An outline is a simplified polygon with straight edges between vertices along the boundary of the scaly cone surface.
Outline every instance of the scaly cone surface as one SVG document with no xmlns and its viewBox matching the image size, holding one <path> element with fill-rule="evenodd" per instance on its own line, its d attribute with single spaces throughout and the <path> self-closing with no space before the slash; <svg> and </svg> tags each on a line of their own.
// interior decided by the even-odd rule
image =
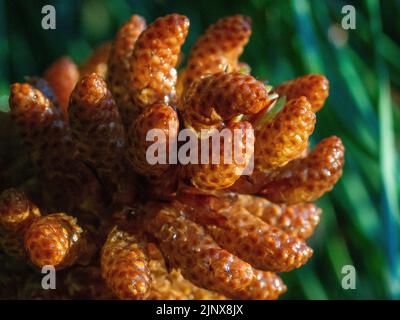
<svg viewBox="0 0 400 320">
<path fill-rule="evenodd" d="M 276 299 L 288 289 L 276 272 L 287 272 L 305 265 L 314 252 L 306 243 L 321 220 L 321 211 L 313 202 L 332 189 L 341 176 L 344 164 L 344 147 L 339 136 L 328 137 L 310 149 L 309 140 L 315 128 L 316 112 L 322 108 L 329 92 L 329 82 L 323 75 L 311 74 L 285 82 L 275 88 L 255 78 L 249 66 L 239 58 L 251 35 L 251 18 L 240 15 L 223 18 L 208 28 L 190 51 L 187 64 L 178 73 L 176 69 L 189 27 L 189 18 L 178 14 L 170 14 L 146 25 L 144 19 L 134 14 L 121 28 L 112 43 L 96 50 L 78 72 L 73 62 L 64 58 L 52 65 L 45 74 L 46 81 L 39 77 L 29 77 L 27 82 L 11 85 L 10 104 L 11 113 L 38 174 L 30 178 L 40 186 L 35 194 L 24 193 L 24 185 L 3 191 L 0 197 L 0 244 L 4 252 L 18 258 L 26 286 L 14 281 L 16 296 L 26 298 L 165 299 Z M 147 137 L 153 128 L 164 134 L 166 147 L 160 155 L 169 160 L 169 144 L 178 138 L 183 129 L 189 129 L 198 145 L 208 146 L 209 159 L 218 154 L 220 162 L 150 163 L 146 154 L 155 141 Z M 35 290 L 29 272 L 32 264 L 38 268 L 48 263 L 64 271 L 57 294 Z M 224 131 L 229 135 L 215 142 L 209 134 Z M 5 272 L 13 272 L 14 264 L 5 258 Z M 182 139 L 175 146 L 179 149 L 183 144 Z M 199 152 L 192 158 L 201 159 Z"/>
</svg>

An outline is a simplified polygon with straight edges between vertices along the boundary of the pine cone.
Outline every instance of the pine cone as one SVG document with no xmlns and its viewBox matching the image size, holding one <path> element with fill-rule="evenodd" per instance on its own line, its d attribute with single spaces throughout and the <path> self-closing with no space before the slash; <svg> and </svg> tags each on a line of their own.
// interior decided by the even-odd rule
<svg viewBox="0 0 400 320">
<path fill-rule="evenodd" d="M 223 18 L 210 27 L 191 50 L 187 65 L 177 77 L 176 67 L 190 23 L 184 15 L 171 14 L 160 18 L 146 27 L 143 18 L 134 15 L 119 30 L 111 46 L 100 47 L 81 68 L 82 79 L 71 60 L 61 59 L 48 69 L 45 79 L 29 77 L 28 83 L 11 85 L 10 110 L 37 171 L 30 179 L 41 186 L 39 194 L 33 193 L 37 207 L 29 200 L 32 187 L 26 195 L 16 189 L 4 190 L 0 197 L 0 243 L 4 252 L 19 258 L 20 277 L 26 279 L 27 286 L 15 280 L 7 282 L 7 289 L 13 296 L 26 298 L 165 299 L 276 299 L 288 289 L 276 272 L 285 272 L 304 266 L 314 251 L 305 243 L 320 222 L 321 210 L 311 202 L 331 190 L 341 176 L 344 163 L 344 147 L 339 137 L 332 136 L 322 141 L 309 153 L 309 139 L 314 130 L 317 112 L 328 97 L 329 82 L 323 75 L 307 75 L 282 84 L 275 88 L 255 79 L 248 65 L 238 60 L 251 34 L 251 19 L 240 15 Z M 39 267 L 48 264 L 64 270 L 57 294 L 45 294 L 37 290 L 29 270 L 29 261 Z M 180 135 L 184 128 L 197 147 L 194 154 L 185 154 L 187 160 L 176 163 L 149 163 L 147 154 L 155 142 L 164 142 L 165 150 L 152 153 L 169 161 L 171 143 L 182 156 L 184 144 Z M 151 129 L 164 134 L 162 141 L 146 141 Z M 1 263 L 9 269 L 14 263 L 0 255 Z M 202 149 L 206 145 L 209 162 L 202 162 Z M 213 141 L 213 132 L 222 135 L 225 139 Z M 216 155 L 220 161 L 212 162 Z"/>
<path fill-rule="evenodd" d="M 192 83 L 197 81 L 205 76 L 221 72 L 239 70 L 241 66 L 238 63 L 238 59 L 242 53 L 244 47 L 249 40 L 251 33 L 251 20 L 248 16 L 236 15 L 223 18 L 219 20 L 208 28 L 204 34 L 196 42 L 191 50 L 184 78 L 184 88 L 189 88 Z"/>
<path fill-rule="evenodd" d="M 51 265 L 58 269 L 61 269 L 72 265 L 81 260 L 85 263 L 93 253 L 92 247 L 88 245 L 83 229 L 77 223 L 77 219 L 64 213 L 57 213 L 45 216 L 30 224 L 24 235 L 24 244 L 30 258 L 33 263 L 40 268 L 46 265 Z"/>
<path fill-rule="evenodd" d="M 276 87 L 276 92 L 282 96 L 286 96 L 288 100 L 299 98 L 302 96 L 305 96 L 311 104 L 313 112 L 317 112 L 319 110 L 323 107 L 325 101 L 329 94 L 329 83 L 327 79 L 322 75 L 316 74 L 309 74 L 304 76 L 288 81 Z"/>
<path fill-rule="evenodd" d="M 174 66 L 177 64 L 181 46 L 185 39 L 188 32 L 189 24 L 189 20 L 184 16 L 176 14 L 172 14 L 159 18 L 145 29 L 140 35 L 135 44 L 130 61 L 131 68 L 129 89 L 134 103 L 141 111 L 147 106 L 157 103 L 173 104 L 176 99 L 175 85 L 177 78 L 177 73 Z"/>
<path fill-rule="evenodd" d="M 127 129 L 138 114 L 137 108 L 131 100 L 129 87 L 130 77 L 130 59 L 137 39 L 145 27 L 145 22 L 143 18 L 137 15 L 133 15 L 119 30 L 115 37 L 109 57 L 108 64 L 108 70 L 107 82 L 121 114 L 125 126 Z"/>
<path fill-rule="evenodd" d="M 133 177 L 127 176 L 126 171 L 125 149 L 126 145 L 124 128 L 117 107 L 103 78 L 94 73 L 84 77 L 79 81 L 71 95 L 69 112 L 72 135 L 80 156 L 96 170 L 100 179 L 112 195 L 113 199 L 123 199 L 124 203 L 129 203 L 133 201 L 135 194 L 135 190 L 133 184 Z"/>
</svg>

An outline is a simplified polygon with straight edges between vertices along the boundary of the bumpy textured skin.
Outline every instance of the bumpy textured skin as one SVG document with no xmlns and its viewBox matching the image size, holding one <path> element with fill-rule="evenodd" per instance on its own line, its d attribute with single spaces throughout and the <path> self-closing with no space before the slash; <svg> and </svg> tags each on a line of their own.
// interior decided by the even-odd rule
<svg viewBox="0 0 400 320">
<path fill-rule="evenodd" d="M 311 109 L 311 105 L 304 96 L 296 99 L 289 100 L 281 111 L 268 123 L 256 129 L 255 159 L 256 163 L 256 168 L 262 171 L 270 171 L 276 168 L 284 165 L 290 161 L 300 156 L 308 146 L 308 140 L 314 129 L 316 120 L 315 115 Z"/>
<path fill-rule="evenodd" d="M 123 231 L 114 228 L 110 233 L 106 242 L 103 247 L 101 255 L 101 268 L 103 277 L 110 288 L 119 299 L 132 300 L 145 299 L 149 292 L 151 282 L 150 271 L 148 267 L 148 261 L 145 244 L 138 241 L 135 236 Z"/>
<path fill-rule="evenodd" d="M 232 298 L 241 299 L 255 299 L 262 294 L 258 288 L 264 287 L 263 298 L 272 299 L 285 291 L 285 287 L 279 277 L 272 275 L 268 278 L 278 281 L 267 281 L 263 283 L 258 271 L 246 263 L 219 246 L 203 227 L 184 216 L 186 208 L 178 203 L 158 209 L 152 216 L 146 227 L 158 241 L 158 245 L 169 267 L 179 267 L 183 276 L 194 284 L 209 290 L 214 290 Z"/>
<path fill-rule="evenodd" d="M 134 170 L 141 175 L 160 175 L 167 171 L 170 166 L 169 163 L 169 153 L 170 141 L 176 141 L 179 130 L 179 122 L 178 115 L 172 107 L 164 104 L 154 104 L 143 111 L 135 121 L 132 124 L 129 130 L 128 137 L 128 141 L 127 156 Z M 146 137 L 149 132 L 154 129 L 161 130 L 163 134 L 162 137 L 165 137 L 165 140 L 156 140 L 165 146 L 165 152 L 158 152 L 158 157 L 165 157 L 165 164 L 150 164 L 146 156 L 148 149 L 155 141 L 146 141 Z M 159 133 L 155 135 L 158 137 Z"/>
<path fill-rule="evenodd" d="M 331 189 L 341 175 L 344 149 L 339 138 L 332 137 L 321 142 L 309 155 L 306 144 L 315 124 L 315 112 L 321 108 L 328 94 L 329 83 L 322 75 L 308 75 L 280 85 L 276 90 L 250 76 L 250 66 L 237 60 L 250 36 L 250 19 L 240 15 L 224 18 L 209 28 L 190 53 L 188 64 L 176 78 L 176 66 L 183 57 L 180 48 L 186 36 L 189 23 L 185 16 L 172 14 L 157 20 L 145 30 L 144 20 L 135 15 L 121 28 L 112 46 L 99 47 L 81 68 L 83 78 L 74 91 L 68 119 L 66 102 L 78 76 L 73 62 L 61 59 L 45 73 L 51 85 L 41 78 L 26 78 L 29 84 L 16 84 L 11 87 L 10 103 L 13 126 L 9 115 L 0 113 L 0 144 L 6 152 L 0 165 L 0 189 L 18 186 L 40 205 L 42 212 L 72 212 L 77 218 L 60 213 L 41 216 L 38 210 L 14 190 L 0 196 L 0 269 L 0 298 L 59 299 L 226 299 L 277 299 L 287 288 L 275 272 L 289 271 L 304 264 L 313 252 L 305 243 L 319 222 L 320 210 L 311 202 Z M 221 165 L 170 165 L 149 167 L 145 161 L 145 134 L 152 128 L 162 129 L 174 140 L 180 126 L 191 127 L 196 141 L 202 141 L 212 129 L 240 129 L 244 162 Z M 58 269 L 72 267 L 57 274 L 57 290 L 41 290 L 41 273 L 32 273 L 31 263 L 15 263 L 13 258 L 5 258 L 5 253 L 31 260 L 35 265 L 52 264 Z M 14 151 L 17 138 L 18 126 L 29 150 Z M 125 145 L 124 133 L 130 128 L 130 144 Z M 286 96 L 286 107 L 280 111 L 283 99 L 277 101 L 279 96 Z M 254 157 L 257 165 L 252 175 L 250 166 Z M 244 130 L 254 127 L 256 137 Z M 219 155 L 223 155 L 225 146 L 220 143 Z M 35 166 L 31 166 L 28 157 L 31 153 Z M 106 76 L 111 93 L 107 89 L 104 79 Z M 132 179 L 135 170 L 141 174 Z M 168 122 L 174 122 L 170 132 Z"/>
<path fill-rule="evenodd" d="M 69 57 L 65 56 L 60 58 L 47 68 L 44 74 L 44 78 L 48 81 L 50 85 L 53 89 L 59 102 L 62 112 L 63 116 L 66 121 L 68 120 L 68 106 L 70 95 L 75 85 L 79 78 L 79 71 L 77 66 Z"/>
<path fill-rule="evenodd" d="M 24 240 L 24 235 L 26 230 L 32 222 L 39 218 L 41 214 L 38 208 L 26 197 L 24 193 L 14 189 L 5 189 L 0 195 L 0 246 L 7 254 L 16 258 L 21 258 L 25 257 Z"/>
<path fill-rule="evenodd" d="M 117 108 L 104 79 L 97 74 L 93 74 L 86 76 L 79 81 L 71 96 L 70 106 L 69 110 L 71 131 L 81 157 L 95 168 L 102 182 L 106 185 L 109 192 L 115 197 L 124 197 L 128 203 L 134 199 L 134 191 L 132 186 L 126 173 L 126 164 L 124 159 L 126 146 L 124 129 Z"/>
<path fill-rule="evenodd" d="M 146 227 L 150 233 L 154 235 L 168 265 L 172 267 L 180 268 L 183 276 L 194 284 L 207 289 L 217 291 L 229 296 L 236 295 L 250 283 L 253 277 L 253 270 L 251 266 L 217 245 L 213 239 L 209 236 L 201 226 L 189 220 L 176 208 L 170 207 L 166 207 L 156 211 L 153 217 L 146 223 Z"/>
<path fill-rule="evenodd" d="M 254 270 L 254 276 L 252 281 L 240 295 L 241 296 L 236 297 L 237 299 L 266 300 L 273 300 L 278 299 L 279 296 L 286 292 L 287 288 L 280 277 L 276 273 L 266 271 Z"/>
<path fill-rule="evenodd" d="M 321 210 L 315 204 L 309 203 L 302 203 L 293 205 L 275 204 L 263 198 L 249 195 L 238 195 L 238 205 L 246 209 L 250 213 L 258 217 L 269 225 L 279 228 L 292 237 L 296 237 L 302 239 L 308 239 L 313 233 L 320 221 Z"/>
<path fill-rule="evenodd" d="M 198 152 L 199 156 L 199 164 L 190 164 L 185 168 L 186 172 L 186 177 L 198 188 L 204 190 L 214 190 L 230 188 L 241 176 L 246 168 L 250 165 L 252 165 L 251 161 L 254 153 L 254 132 L 249 122 L 243 121 L 244 122 L 230 123 L 226 129 L 231 132 L 228 136 L 227 144 L 231 150 L 225 150 L 225 139 L 220 139 L 219 158 L 219 163 L 213 163 L 213 154 L 218 151 L 213 145 L 212 138 L 207 139 L 209 146 L 209 156 L 208 163 L 202 164 L 200 157 L 201 151 Z M 225 152 L 232 159 L 230 164 L 224 154 Z M 199 151 L 202 143 L 201 140 L 199 140 Z"/>
<path fill-rule="evenodd" d="M 108 73 L 108 60 L 110 55 L 111 47 L 111 42 L 106 42 L 93 49 L 92 53 L 89 56 L 86 60 L 80 67 L 80 78 L 90 74 L 95 73 L 104 78 L 106 78 Z"/>
<path fill-rule="evenodd" d="M 46 184 L 46 194 L 50 196 L 49 207 L 58 210 L 70 210 L 75 207 L 86 208 L 98 207 L 99 199 L 99 186 L 92 173 L 84 164 L 77 160 L 77 149 L 73 142 L 69 129 L 60 112 L 42 92 L 30 85 L 16 83 L 11 86 L 10 103 L 11 114 L 19 129 L 25 144 L 28 148 L 31 157 L 39 172 L 41 181 Z"/>
<path fill-rule="evenodd" d="M 251 214 L 244 208 L 240 206 L 234 206 L 228 210 L 217 212 L 227 218 L 225 223 L 218 225 L 210 225 L 205 228 L 220 246 L 236 255 L 256 268 L 268 271 L 285 272 L 299 267 L 308 261 L 312 254 L 312 249 L 307 246 L 302 240 L 290 236 L 278 228 L 268 225 L 259 218 Z"/>
<path fill-rule="evenodd" d="M 272 202 L 292 204 L 303 202 L 310 202 L 316 200 L 326 192 L 330 191 L 341 176 L 344 163 L 344 147 L 340 138 L 333 136 L 321 141 L 311 153 L 305 158 L 294 160 L 280 170 L 278 174 L 266 185 L 260 193 Z"/>
<path fill-rule="evenodd" d="M 283 83 L 275 88 L 275 91 L 281 96 L 286 96 L 288 100 L 294 99 L 303 96 L 305 96 L 311 104 L 313 113 L 319 111 L 323 106 L 325 101 L 329 94 L 329 82 L 327 78 L 322 75 L 318 74 L 308 74 Z"/>
<path fill-rule="evenodd" d="M 192 127 L 196 130 L 213 128 L 220 129 L 224 126 L 224 120 L 228 120 L 241 114 L 247 115 L 256 113 L 263 109 L 267 108 L 272 102 L 263 83 L 257 80 L 253 76 L 243 74 L 239 72 L 221 72 L 202 79 L 197 82 L 186 91 L 184 99 L 183 116 L 186 127 Z"/>
<path fill-rule="evenodd" d="M 88 248 L 83 229 L 77 223 L 77 219 L 64 213 L 56 213 L 42 217 L 31 224 L 26 231 L 24 240 L 25 248 L 30 258 L 31 262 L 40 268 L 46 265 L 51 265 L 58 269 L 62 269 L 77 263 L 80 258 L 89 253 L 86 251 Z"/>
<path fill-rule="evenodd" d="M 141 17 L 137 15 L 133 15 L 119 30 L 114 39 L 108 62 L 108 75 L 107 80 L 110 89 L 119 109 L 123 122 L 126 128 L 130 126 L 132 122 L 137 115 L 138 111 L 137 107 L 133 103 L 131 99 L 129 90 L 130 72 L 130 59 L 137 39 L 146 26 L 145 20 Z"/>
<path fill-rule="evenodd" d="M 199 80 L 204 76 L 226 71 L 234 71 L 240 69 L 238 63 L 238 59 L 242 53 L 244 47 L 247 43 L 251 34 L 251 18 L 241 15 L 235 15 L 233 16 L 225 17 L 219 20 L 208 28 L 205 32 L 196 42 L 190 53 L 186 70 L 184 85 L 185 88 L 189 88 L 192 83 Z"/>
<path fill-rule="evenodd" d="M 223 295 L 197 287 L 183 277 L 180 271 L 176 269 L 168 270 L 162 255 L 155 244 L 149 243 L 147 248 L 149 259 L 148 263 L 152 278 L 151 283 L 151 289 L 147 298 L 150 300 L 219 300 L 226 299 Z"/>
<path fill-rule="evenodd" d="M 141 112 L 146 106 L 158 103 L 174 104 L 176 99 L 176 93 L 175 86 L 177 78 L 177 74 L 175 67 L 180 53 L 181 47 L 187 35 L 189 26 L 189 21 L 187 17 L 176 14 L 172 14 L 159 18 L 147 27 L 141 34 L 136 42 L 130 61 L 131 70 L 129 87 L 133 101 Z"/>
</svg>

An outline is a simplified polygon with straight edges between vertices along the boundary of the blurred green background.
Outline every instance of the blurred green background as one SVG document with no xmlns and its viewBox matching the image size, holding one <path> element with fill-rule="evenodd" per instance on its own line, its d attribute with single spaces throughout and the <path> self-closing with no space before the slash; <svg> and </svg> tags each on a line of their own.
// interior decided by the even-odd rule
<svg viewBox="0 0 400 320">
<path fill-rule="evenodd" d="M 317 114 L 318 122 L 313 142 L 333 134 L 341 137 L 346 147 L 346 163 L 343 177 L 333 191 L 318 202 L 323 209 L 322 221 L 310 243 L 316 252 L 310 262 L 301 269 L 282 275 L 290 288 L 284 298 L 327 299 L 400 299 L 399 205 L 400 185 L 399 165 L 400 131 L 400 1 L 393 0 L 379 1 L 300 0 L 286 1 L 253 0 L 173 1 L 162 0 L 58 1 L 0 1 L 0 109 L 7 110 L 9 83 L 23 80 L 24 75 L 40 75 L 47 65 L 62 54 L 69 54 L 78 63 L 83 62 L 93 47 L 111 38 L 119 26 L 134 13 L 144 16 L 148 22 L 166 13 L 175 12 L 187 15 L 191 20 L 190 33 L 184 47 L 186 53 L 196 39 L 209 24 L 224 16 L 237 13 L 249 15 L 253 20 L 253 33 L 242 59 L 251 65 L 253 76 L 268 80 L 273 84 L 307 73 L 323 73 L 329 78 L 331 85 L 330 96 L 324 109 Z M 56 7 L 56 30 L 42 30 L 41 25 L 41 7 L 50 3 Z M 356 9 L 356 30 L 341 29 L 342 6 L 352 4 Z M 357 273 L 356 290 L 344 290 L 341 285 L 344 265 L 353 265 Z"/>
</svg>

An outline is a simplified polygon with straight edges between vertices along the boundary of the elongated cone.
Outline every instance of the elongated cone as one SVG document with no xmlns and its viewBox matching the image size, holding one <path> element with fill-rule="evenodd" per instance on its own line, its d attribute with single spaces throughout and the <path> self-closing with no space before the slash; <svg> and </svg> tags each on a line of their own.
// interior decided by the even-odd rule
<svg viewBox="0 0 400 320">
<path fill-rule="evenodd" d="M 254 132 L 249 122 L 244 122 L 230 123 L 227 128 L 211 136 L 211 138 L 199 139 L 198 146 L 198 164 L 188 164 L 185 169 L 185 176 L 198 188 L 204 190 L 215 190 L 228 188 L 234 184 L 247 169 L 251 169 L 254 150 Z M 204 144 L 208 145 L 209 155 L 202 165 L 202 157 L 201 153 L 205 150 Z"/>
<path fill-rule="evenodd" d="M 113 292 L 119 299 L 132 300 L 144 299 L 148 296 L 151 282 L 151 280 L 146 251 L 146 245 L 142 243 L 133 235 L 114 228 L 110 233 L 101 253 L 101 265 L 102 275 L 108 285 Z"/>
<path fill-rule="evenodd" d="M 125 159 L 125 148 L 126 146 L 124 130 L 117 107 L 113 99 L 104 79 L 93 72 L 93 74 L 83 77 L 78 83 L 71 96 L 69 112 L 70 116 L 70 124 L 73 137 L 82 158 L 95 168 L 100 178 L 114 198 L 123 195 L 127 203 L 131 202 L 135 195 L 133 182 L 127 174 Z"/>
<path fill-rule="evenodd" d="M 144 111 L 133 123 L 129 130 L 128 137 L 128 141 L 127 156 L 134 170 L 141 175 L 153 176 L 161 175 L 169 169 L 170 165 L 169 157 L 170 155 L 169 149 L 176 145 L 177 137 L 179 129 L 179 123 L 178 116 L 174 109 L 167 105 L 163 104 L 155 104 Z M 154 150 L 152 145 L 158 147 Z M 157 163 L 159 159 L 161 163 Z"/>
<path fill-rule="evenodd" d="M 16 258 L 25 258 L 24 237 L 26 230 L 32 222 L 39 218 L 41 214 L 38 208 L 28 199 L 24 193 L 15 189 L 5 189 L 0 195 L 0 246 L 4 251 L 6 253 Z"/>
<path fill-rule="evenodd" d="M 224 210 L 218 210 L 214 215 L 222 215 L 226 220 L 220 219 L 223 222 L 212 223 L 208 222 L 204 226 L 209 233 L 220 246 L 247 262 L 251 264 L 255 268 L 267 271 L 286 272 L 299 267 L 308 261 L 312 254 L 312 249 L 307 246 L 304 241 L 295 237 L 292 237 L 282 230 L 267 224 L 259 218 L 251 214 L 240 204 L 237 203 L 232 206 L 228 207 Z M 191 214 L 195 219 L 201 223 L 200 219 L 202 214 L 210 215 L 207 212 L 203 213 L 203 209 L 199 208 L 196 214 Z"/>
<path fill-rule="evenodd" d="M 187 219 L 180 213 L 178 209 L 168 207 L 159 209 L 152 218 L 146 224 L 148 230 L 157 239 L 159 247 L 165 258 L 168 265 L 181 269 L 182 275 L 194 284 L 207 289 L 217 291 L 230 296 L 237 294 L 249 284 L 253 277 L 253 271 L 250 265 L 242 261 L 217 245 L 213 239 L 208 235 L 202 227 Z"/>
<path fill-rule="evenodd" d="M 314 113 L 312 112 L 310 104 L 304 96 L 296 99 L 289 100 L 281 111 L 269 122 L 256 130 L 255 156 L 256 168 L 262 171 L 271 171 L 286 164 L 290 161 L 300 156 L 308 148 L 308 140 L 314 129 L 316 118 Z"/>
<path fill-rule="evenodd" d="M 286 82 L 276 87 L 275 90 L 278 94 L 282 96 L 286 96 L 288 100 L 299 98 L 304 95 L 311 104 L 313 113 L 319 111 L 323 106 L 325 101 L 329 94 L 329 82 L 325 76 L 317 74 L 308 74 Z"/>
<path fill-rule="evenodd" d="M 147 228 L 155 237 L 167 263 L 171 267 L 180 268 L 183 276 L 194 284 L 207 289 L 216 291 L 233 298 L 256 298 L 250 295 L 251 291 L 256 297 L 260 292 L 256 288 L 263 285 L 257 281 L 263 280 L 258 277 L 258 272 L 249 265 L 235 256 L 220 247 L 206 231 L 203 227 L 192 221 L 186 217 L 184 211 L 187 209 L 177 203 L 159 209 L 152 212 L 150 220 L 145 222 Z M 276 281 L 269 282 L 265 288 L 271 294 L 265 295 L 275 299 L 279 294 L 284 292 L 285 287 L 277 276 L 275 276 Z"/>
<path fill-rule="evenodd" d="M 44 78 L 48 81 L 50 85 L 53 89 L 60 104 L 63 116 L 65 121 L 68 121 L 68 108 L 70 95 L 75 85 L 79 78 L 79 71 L 77 66 L 68 56 L 63 56 L 57 60 L 51 65 L 47 68 L 44 74 Z"/>
<path fill-rule="evenodd" d="M 264 186 L 260 194 L 264 196 L 269 200 L 278 203 L 295 204 L 293 203 L 310 202 L 316 200 L 326 192 L 331 190 L 341 176 L 344 163 L 344 147 L 340 138 L 333 136 L 321 141 L 311 153 L 307 157 L 295 160 L 284 166 L 274 178 Z"/>
<path fill-rule="evenodd" d="M 130 96 L 129 86 L 130 80 L 130 59 L 137 39 L 146 26 L 145 21 L 141 16 L 133 15 L 119 30 L 116 35 L 113 42 L 108 62 L 108 72 L 107 81 L 111 92 L 115 100 L 120 112 L 122 120 L 126 128 L 128 128 L 138 113 L 137 107 L 133 103 Z"/>
<path fill-rule="evenodd" d="M 147 27 L 141 34 L 136 42 L 130 61 L 131 70 L 129 87 L 134 104 L 138 107 L 139 112 L 143 111 L 145 107 L 157 103 L 163 103 L 171 105 L 175 105 L 176 95 L 176 91 L 175 87 L 177 79 L 177 73 L 175 67 L 177 63 L 182 45 L 187 35 L 189 26 L 189 21 L 187 17 L 175 13 L 159 18 Z"/>
<path fill-rule="evenodd" d="M 94 252 L 94 248 L 88 242 L 87 236 L 82 228 L 77 223 L 77 219 L 64 213 L 54 213 L 40 218 L 33 222 L 26 231 L 24 240 L 25 248 L 33 264 L 41 268 L 46 265 L 54 266 L 57 269 L 62 269 L 78 263 L 87 264 L 91 258 Z"/>
<path fill-rule="evenodd" d="M 320 220 L 321 210 L 315 204 L 309 203 L 301 203 L 293 205 L 275 204 L 263 198 L 249 195 L 238 195 L 238 205 L 246 209 L 250 213 L 258 217 L 268 224 L 279 228 L 292 237 L 297 237 L 301 239 L 307 239 L 312 235 Z"/>
<path fill-rule="evenodd" d="M 147 299 L 152 300 L 217 300 L 227 299 L 224 296 L 218 293 L 203 289 L 196 286 L 182 276 L 181 272 L 177 269 L 168 270 L 162 255 L 154 243 L 149 243 L 147 249 L 149 257 L 149 261 L 148 263 L 151 274 L 151 288 Z"/>
<path fill-rule="evenodd" d="M 226 73 L 222 72 L 210 76 L 200 80 L 187 90 L 184 99 L 183 117 L 186 127 L 193 127 L 196 131 L 213 128 L 220 129 L 224 126 L 224 121 L 232 119 L 236 116 L 254 114 L 267 107 L 274 101 L 270 99 L 269 94 L 263 83 L 248 75 L 237 72 Z"/>
<path fill-rule="evenodd" d="M 77 159 L 77 149 L 73 142 L 69 129 L 60 112 L 43 93 L 31 85 L 15 83 L 11 86 L 10 103 L 11 114 L 19 129 L 25 144 L 28 148 L 30 156 L 39 172 L 39 180 L 43 185 L 44 196 L 48 198 L 48 206 L 53 210 L 61 209 L 70 210 L 75 207 L 96 211 L 101 203 L 99 184 L 88 167 Z"/>
<path fill-rule="evenodd" d="M 242 53 L 244 47 L 247 43 L 251 34 L 251 18 L 241 15 L 235 15 L 233 16 L 225 17 L 219 20 L 205 31 L 204 35 L 199 38 L 191 49 L 185 74 L 184 88 L 189 88 L 192 83 L 201 79 L 202 77 L 225 71 L 235 71 L 241 69 L 238 63 L 238 59 Z"/>
</svg>

